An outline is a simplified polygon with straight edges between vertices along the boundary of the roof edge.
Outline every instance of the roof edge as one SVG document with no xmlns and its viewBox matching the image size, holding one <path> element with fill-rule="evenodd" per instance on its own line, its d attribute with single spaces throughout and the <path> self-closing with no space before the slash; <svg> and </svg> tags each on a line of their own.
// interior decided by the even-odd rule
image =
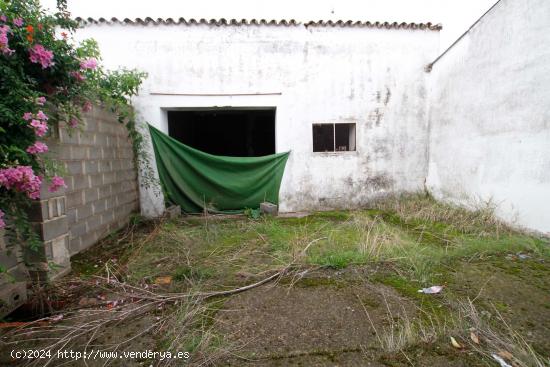
<svg viewBox="0 0 550 367">
<path fill-rule="evenodd" d="M 109 19 L 101 17 L 96 19 L 91 17 L 87 18 L 77 17 L 74 19 L 82 25 L 95 24 L 117 24 L 140 25 L 146 25 L 150 24 L 157 25 L 194 25 L 231 26 L 265 25 L 290 27 L 290 26 L 321 27 L 336 27 L 394 29 L 425 30 L 438 31 L 442 30 L 442 25 L 429 22 L 425 23 L 403 22 L 381 22 L 342 20 L 333 21 L 331 20 L 326 21 L 324 20 L 301 22 L 294 19 L 284 19 L 280 20 L 272 19 L 230 19 L 220 18 L 216 19 L 176 18 L 160 18 L 154 19 L 150 17 L 142 18 L 129 18 L 119 19 L 115 17 Z"/>
</svg>

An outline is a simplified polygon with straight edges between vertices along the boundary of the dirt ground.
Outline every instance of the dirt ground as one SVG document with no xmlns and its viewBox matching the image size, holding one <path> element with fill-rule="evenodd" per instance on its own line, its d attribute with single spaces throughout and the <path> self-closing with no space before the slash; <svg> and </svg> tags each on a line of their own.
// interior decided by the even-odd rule
<svg viewBox="0 0 550 367">
<path fill-rule="evenodd" d="M 115 234 L 90 250 L 73 258 L 73 274 L 59 282 L 39 291 L 31 304 L 0 323 L 0 365 L 142 366 L 499 366 L 496 356 L 513 367 L 550 366 L 550 255 L 548 239 L 504 228 L 487 217 L 476 216 L 422 201 L 374 211 L 316 213 L 296 218 L 182 218 L 154 223 L 133 222 L 126 230 Z M 154 351 L 189 352 L 189 358 L 169 360 L 149 357 L 90 360 L 14 360 L 9 352 L 24 348 L 43 348 L 50 346 L 78 351 Z M 433 285 L 444 286 L 439 294 L 421 294 L 418 289 Z M 235 292 L 274 275 L 274 280 Z M 36 314 L 38 303 L 46 313 Z"/>
</svg>

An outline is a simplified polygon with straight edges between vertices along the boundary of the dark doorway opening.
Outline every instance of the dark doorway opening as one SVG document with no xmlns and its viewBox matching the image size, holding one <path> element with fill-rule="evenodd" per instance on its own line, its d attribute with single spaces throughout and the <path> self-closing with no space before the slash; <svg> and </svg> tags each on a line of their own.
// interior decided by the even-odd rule
<svg viewBox="0 0 550 367">
<path fill-rule="evenodd" d="M 235 109 L 203 109 L 176 111 L 168 111 L 168 125 L 169 135 L 183 143 L 204 152 L 216 155 L 245 157 L 250 156 L 262 156 L 275 153 L 275 109 Z"/>
</svg>

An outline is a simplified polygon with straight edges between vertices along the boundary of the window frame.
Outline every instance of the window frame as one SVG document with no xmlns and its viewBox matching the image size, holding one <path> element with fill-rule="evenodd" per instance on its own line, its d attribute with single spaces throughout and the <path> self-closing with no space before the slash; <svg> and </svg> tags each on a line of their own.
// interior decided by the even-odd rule
<svg viewBox="0 0 550 367">
<path fill-rule="evenodd" d="M 312 152 L 316 154 L 348 154 L 357 152 L 357 122 L 327 122 L 325 123 L 312 123 Z M 333 150 L 329 151 L 314 151 L 315 144 L 314 140 L 315 138 L 314 129 L 315 131 L 315 126 L 319 126 L 322 125 L 333 125 L 332 133 L 333 143 L 332 142 Z M 354 132 L 353 136 L 354 140 L 353 142 L 354 150 L 336 150 L 336 125 L 352 125 Z M 352 146 L 352 142 L 350 139 L 348 142 L 348 147 Z"/>
</svg>

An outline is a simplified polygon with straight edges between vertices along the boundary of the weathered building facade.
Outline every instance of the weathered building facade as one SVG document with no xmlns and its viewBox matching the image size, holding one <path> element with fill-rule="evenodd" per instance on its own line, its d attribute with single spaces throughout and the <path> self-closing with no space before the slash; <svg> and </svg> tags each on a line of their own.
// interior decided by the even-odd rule
<svg viewBox="0 0 550 367">
<path fill-rule="evenodd" d="M 169 134 L 169 112 L 176 110 L 244 108 L 249 109 L 266 108 L 275 110 L 274 146 L 276 152 L 291 151 L 280 192 L 280 210 L 285 211 L 358 207 L 381 193 L 422 190 L 427 170 L 427 102 L 425 65 L 437 56 L 440 26 L 426 24 L 314 23 L 278 22 L 147 20 L 88 20 L 79 34 L 80 38 L 92 37 L 98 41 L 107 68 L 123 66 L 147 71 L 149 75 L 134 103 L 141 119 Z M 142 189 L 141 201 L 142 211 L 149 216 L 163 211 L 162 197 Z M 314 147 L 324 136 L 329 144 Z M 314 125 L 323 124 L 316 135 Z M 331 136 L 340 141 L 330 142 Z"/>
<path fill-rule="evenodd" d="M 434 64 L 429 78 L 430 112 L 429 172 L 426 186 L 438 198 L 468 205 L 473 200 L 492 201 L 501 217 L 518 225 L 544 232 L 550 232 L 550 111 L 550 2 L 542 0 L 512 1 L 501 0 L 468 32 Z"/>
<path fill-rule="evenodd" d="M 550 125 L 549 67 L 550 63 L 550 2 L 542 0 L 500 0 L 443 54 L 439 55 L 439 26 L 430 24 L 400 24 L 394 23 L 155 19 L 80 19 L 85 27 L 77 33 L 79 39 L 92 37 L 98 41 L 107 67 L 115 68 L 123 66 L 147 71 L 149 75 L 134 103 L 141 119 L 171 135 L 195 135 L 203 138 L 196 144 L 208 146 L 209 136 L 195 132 L 216 114 L 232 114 L 258 110 L 272 115 L 273 129 L 261 130 L 270 135 L 272 152 L 291 151 L 280 191 L 280 211 L 291 211 L 358 207 L 383 194 L 427 190 L 439 198 L 462 204 L 492 200 L 497 206 L 497 214 L 506 220 L 542 232 L 550 232 L 550 213 L 545 204 L 550 198 Z M 163 199 L 158 190 L 141 188 L 140 195 L 142 214 L 155 217 L 164 211 Z M 223 130 L 210 142 L 218 148 L 245 135 L 244 142 L 254 141 L 253 117 L 247 129 Z M 194 133 L 178 131 L 178 125 L 185 112 L 197 120 Z"/>
</svg>

